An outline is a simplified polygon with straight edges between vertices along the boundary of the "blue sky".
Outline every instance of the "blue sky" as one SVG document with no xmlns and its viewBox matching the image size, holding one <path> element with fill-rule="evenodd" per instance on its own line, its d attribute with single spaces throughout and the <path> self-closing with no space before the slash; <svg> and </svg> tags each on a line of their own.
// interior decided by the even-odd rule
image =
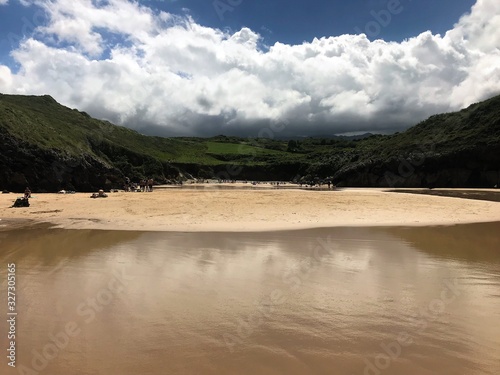
<svg viewBox="0 0 500 375">
<path fill-rule="evenodd" d="M 377 0 L 325 1 L 267 0 L 76 0 L 0 0 L 0 92 L 22 94 L 50 94 L 61 103 L 149 134 L 174 135 L 253 134 L 272 123 L 286 123 L 287 135 L 332 134 L 370 131 L 387 132 L 402 130 L 435 113 L 456 110 L 500 92 L 500 2 L 495 0 Z"/>
<path fill-rule="evenodd" d="M 357 28 L 365 31 L 366 24 L 374 20 L 372 13 L 387 10 L 389 1 L 385 0 L 269 0 L 233 0 L 234 7 L 229 0 L 223 0 L 219 2 L 195 0 L 181 0 L 167 1 L 140 1 L 155 8 L 176 13 L 188 12 L 199 23 L 213 27 L 237 30 L 245 26 L 260 32 L 268 43 L 280 42 L 295 44 L 311 40 L 315 37 L 332 36 L 355 33 Z M 390 24 L 386 27 L 382 27 L 377 37 L 389 41 L 399 41 L 419 34 L 430 29 L 434 33 L 443 33 L 450 29 L 462 15 L 470 10 L 475 0 L 400 0 L 403 11 L 393 16 Z M 219 12 L 214 10 L 214 3 L 219 4 Z"/>
</svg>

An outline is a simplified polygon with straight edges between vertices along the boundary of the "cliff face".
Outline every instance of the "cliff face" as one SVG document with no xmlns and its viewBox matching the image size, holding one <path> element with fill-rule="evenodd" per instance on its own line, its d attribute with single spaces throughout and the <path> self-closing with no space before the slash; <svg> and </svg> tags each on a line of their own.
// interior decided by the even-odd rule
<svg viewBox="0 0 500 375">
<path fill-rule="evenodd" d="M 91 155 L 71 156 L 66 156 L 53 150 L 46 150 L 26 143 L 9 135 L 2 134 L 2 147 L 0 151 L 0 180 L 1 188 L 11 191 L 23 191 L 28 186 L 35 191 L 44 192 L 52 192 L 64 189 L 68 190 L 93 191 L 100 189 L 108 189 L 122 185 L 123 174 L 117 169 L 102 162 Z"/>
<path fill-rule="evenodd" d="M 442 187 L 489 187 L 500 186 L 500 146 L 463 151 L 455 154 L 440 155 L 436 154 L 427 155 L 424 159 L 417 161 L 403 158 L 386 161 L 380 161 L 341 170 L 334 175 L 334 179 L 339 186 L 366 187 L 419 187 L 423 188 Z"/>
</svg>

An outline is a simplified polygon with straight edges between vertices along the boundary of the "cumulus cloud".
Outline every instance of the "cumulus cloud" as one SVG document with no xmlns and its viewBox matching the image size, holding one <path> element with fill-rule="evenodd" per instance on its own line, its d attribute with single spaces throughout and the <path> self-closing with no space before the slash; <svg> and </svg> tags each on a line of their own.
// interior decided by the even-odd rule
<svg viewBox="0 0 500 375">
<path fill-rule="evenodd" d="M 199 25 L 188 16 L 178 16 L 167 13 L 154 14 L 148 7 L 124 0 L 38 1 L 31 3 L 44 9 L 48 16 L 48 23 L 38 27 L 34 37 L 24 40 L 11 54 L 21 67 L 16 74 L 0 65 L 0 91 L 23 94 L 50 94 L 64 104 L 145 132 L 170 135 L 257 134 L 260 128 L 269 123 L 284 121 L 288 124 L 283 134 L 327 134 L 361 131 L 387 131 L 408 127 L 434 113 L 457 109 L 500 92 L 500 3 L 496 0 L 478 0 L 469 14 L 463 16 L 451 30 L 443 36 L 426 32 L 400 43 L 370 40 L 364 35 L 346 35 L 318 39 L 299 45 L 276 44 L 263 49 L 260 34 L 247 28 L 231 33 Z"/>
<path fill-rule="evenodd" d="M 7 5 L 8 4 L 8 0 L 0 0 L 0 6 L 3 5 Z"/>
</svg>

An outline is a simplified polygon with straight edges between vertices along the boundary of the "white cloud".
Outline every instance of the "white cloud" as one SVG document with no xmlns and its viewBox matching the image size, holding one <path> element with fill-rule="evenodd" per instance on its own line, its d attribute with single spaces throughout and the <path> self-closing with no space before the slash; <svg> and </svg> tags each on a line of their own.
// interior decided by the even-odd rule
<svg viewBox="0 0 500 375">
<path fill-rule="evenodd" d="M 0 6 L 5 5 L 7 5 L 9 0 L 0 0 Z"/>
<path fill-rule="evenodd" d="M 2 88 L 2 90 L 6 92 L 10 92 L 12 87 L 12 79 L 13 77 L 11 72 L 9 68 L 5 66 L 0 65 L 0 88 Z"/>
<path fill-rule="evenodd" d="M 497 51 L 500 46 L 500 2 L 493 0 L 477 0 L 476 4 L 472 8 L 471 13 L 464 15 L 455 26 L 456 27 L 447 34 L 455 43 L 465 43 L 467 47 L 477 49 L 485 53 Z"/>
<path fill-rule="evenodd" d="M 260 35 L 246 28 L 232 34 L 199 25 L 190 18 L 163 13 L 154 15 L 149 8 L 123 0 L 66 2 L 62 0 L 46 1 L 33 0 L 50 14 L 50 22 L 37 30 L 37 39 L 27 39 L 11 54 L 22 68 L 15 74 L 0 65 L 0 91 L 24 94 L 50 94 L 65 104 L 134 128 L 152 127 L 153 131 L 175 134 L 258 133 L 258 127 L 269 121 L 288 120 L 287 132 L 302 133 L 331 133 L 349 131 L 382 130 L 411 125 L 433 113 L 457 109 L 500 92 L 500 3 L 496 0 L 478 0 L 470 14 L 466 15 L 444 37 L 427 32 L 400 43 L 368 40 L 364 35 L 347 35 L 318 39 L 299 45 L 276 44 L 265 50 L 259 49 Z"/>
</svg>

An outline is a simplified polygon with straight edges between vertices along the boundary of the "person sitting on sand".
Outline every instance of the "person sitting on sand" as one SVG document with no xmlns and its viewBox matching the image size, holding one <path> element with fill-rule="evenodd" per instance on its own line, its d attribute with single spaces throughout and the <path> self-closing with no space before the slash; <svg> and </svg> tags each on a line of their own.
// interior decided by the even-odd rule
<svg viewBox="0 0 500 375">
<path fill-rule="evenodd" d="M 30 187 L 26 187 L 25 191 L 24 192 L 24 198 L 31 198 L 31 190 L 28 188 Z"/>
<path fill-rule="evenodd" d="M 99 193 L 93 193 L 91 196 L 91 198 L 105 198 L 107 197 L 107 193 L 106 195 L 102 189 L 97 192 Z"/>
</svg>

